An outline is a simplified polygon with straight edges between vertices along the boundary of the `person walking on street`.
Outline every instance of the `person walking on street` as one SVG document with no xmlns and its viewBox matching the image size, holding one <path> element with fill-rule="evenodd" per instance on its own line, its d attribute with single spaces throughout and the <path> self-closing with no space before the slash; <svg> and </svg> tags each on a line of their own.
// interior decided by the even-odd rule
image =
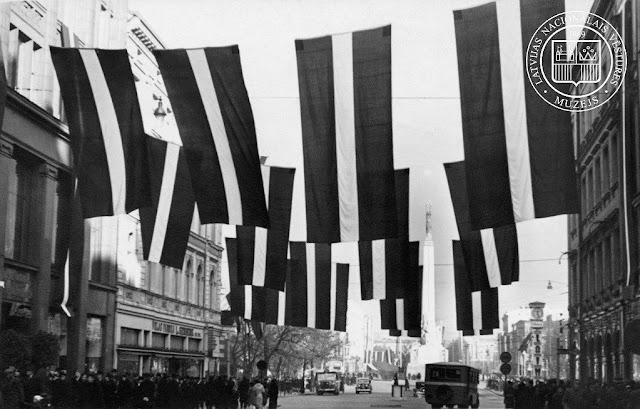
<svg viewBox="0 0 640 409">
<path fill-rule="evenodd" d="M 277 381 L 274 377 L 269 384 L 268 392 L 269 402 L 269 409 L 273 409 L 277 408 L 277 403 L 279 391 L 279 386 Z"/>
<path fill-rule="evenodd" d="M 256 379 L 254 384 L 250 390 L 251 402 L 254 406 L 255 409 L 263 409 L 263 395 L 265 391 L 264 387 L 260 381 Z"/>
</svg>

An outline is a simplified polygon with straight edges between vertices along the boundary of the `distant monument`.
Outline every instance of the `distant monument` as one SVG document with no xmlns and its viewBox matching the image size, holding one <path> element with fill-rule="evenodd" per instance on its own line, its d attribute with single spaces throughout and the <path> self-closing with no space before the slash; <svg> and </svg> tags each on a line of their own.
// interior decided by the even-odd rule
<svg viewBox="0 0 640 409">
<path fill-rule="evenodd" d="M 422 334 L 420 342 L 413 345 L 410 351 L 410 362 L 407 367 L 407 373 L 414 374 L 420 373 L 423 380 L 425 363 L 443 362 L 448 360 L 448 352 L 443 343 L 443 326 L 436 326 L 435 313 L 435 270 L 434 243 L 432 233 L 432 205 L 428 201 L 426 211 L 426 236 L 423 247 L 423 280 L 422 284 L 423 288 L 422 301 Z"/>
</svg>

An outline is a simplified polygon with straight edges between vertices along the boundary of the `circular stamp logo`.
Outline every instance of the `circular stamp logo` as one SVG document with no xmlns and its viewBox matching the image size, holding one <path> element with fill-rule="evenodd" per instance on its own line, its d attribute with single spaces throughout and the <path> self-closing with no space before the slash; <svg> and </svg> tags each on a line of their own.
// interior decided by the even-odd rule
<svg viewBox="0 0 640 409">
<path fill-rule="evenodd" d="M 541 98 L 551 105 L 562 110 L 575 112 L 591 110 L 602 105 L 615 95 L 622 84 L 627 69 L 627 54 L 621 37 L 613 25 L 598 15 L 585 12 L 565 12 L 556 15 L 543 23 L 532 36 L 527 49 L 526 58 L 526 69 L 530 83 Z"/>
</svg>

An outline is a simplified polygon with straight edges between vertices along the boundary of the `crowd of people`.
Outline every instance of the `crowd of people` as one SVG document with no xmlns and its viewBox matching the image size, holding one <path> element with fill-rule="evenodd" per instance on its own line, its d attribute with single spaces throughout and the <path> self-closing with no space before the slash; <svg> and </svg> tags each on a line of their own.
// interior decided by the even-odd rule
<svg viewBox="0 0 640 409">
<path fill-rule="evenodd" d="M 224 375 L 205 379 L 182 377 L 170 374 L 142 375 L 120 374 L 114 370 L 108 373 L 82 374 L 78 372 L 69 377 L 65 370 L 47 372 L 42 370 L 35 373 L 31 371 L 21 374 L 12 366 L 4 371 L 4 377 L 0 383 L 0 409 L 52 407 L 62 409 L 80 408 L 97 409 L 145 409 L 149 408 L 220 409 L 248 409 L 277 408 L 279 395 L 292 392 L 300 381 L 286 379 L 281 383 L 274 379 L 249 379 L 245 377 L 238 379 Z"/>
<path fill-rule="evenodd" d="M 547 382 L 541 381 L 534 385 L 533 380 L 522 380 L 518 382 L 509 381 L 504 391 L 504 402 L 506 408 L 523 409 L 640 409 L 640 384 L 632 381 L 628 382 L 619 381 L 610 383 L 602 383 L 592 380 L 573 383 L 560 380 L 559 382 L 554 379 Z"/>
</svg>

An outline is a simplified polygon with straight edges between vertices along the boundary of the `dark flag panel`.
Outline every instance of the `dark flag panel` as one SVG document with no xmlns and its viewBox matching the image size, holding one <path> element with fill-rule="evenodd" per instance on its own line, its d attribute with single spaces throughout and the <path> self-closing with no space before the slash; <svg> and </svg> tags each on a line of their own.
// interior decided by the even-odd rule
<svg viewBox="0 0 640 409">
<path fill-rule="evenodd" d="M 397 237 L 397 228 L 394 177 L 391 104 L 391 25 L 375 29 L 295 41 L 301 107 L 307 229 L 307 242 L 325 243 L 367 241 Z"/>
<path fill-rule="evenodd" d="M 168 93 L 182 140 L 202 223 L 223 223 L 232 225 L 255 226 L 266 228 L 270 227 L 264 195 L 253 115 L 243 77 L 238 46 L 199 49 L 153 50 Z"/>
<path fill-rule="evenodd" d="M 371 241 L 362 241 L 358 242 L 359 251 L 361 294 L 362 300 L 403 298 L 405 283 L 403 279 L 405 271 L 409 268 L 408 260 L 414 256 L 410 255 L 409 234 L 410 173 L 408 169 L 395 170 L 395 181 L 398 227 L 398 237 L 391 239 L 383 239 Z M 414 251 L 420 251 L 417 247 Z"/>
<path fill-rule="evenodd" d="M 413 287 L 408 287 L 403 297 L 399 299 L 388 299 L 380 300 L 381 326 L 382 329 L 396 330 L 420 330 L 422 326 L 422 289 L 423 267 L 419 266 L 417 258 L 410 262 L 411 268 L 408 270 L 407 279 L 413 283 Z M 418 242 L 410 244 L 420 244 Z"/>
<path fill-rule="evenodd" d="M 59 83 L 69 126 L 75 170 L 85 218 L 129 213 L 141 207 L 150 205 L 149 170 L 147 159 L 147 146 L 148 138 L 145 134 L 134 79 L 126 50 L 79 49 L 51 47 L 51 56 Z"/>
<path fill-rule="evenodd" d="M 456 303 L 456 318 L 458 330 L 470 332 L 479 331 L 486 333 L 492 333 L 493 328 L 499 328 L 498 288 L 491 288 L 481 291 L 472 291 L 469 281 L 461 244 L 459 241 L 453 241 L 454 272 Z"/>
<path fill-rule="evenodd" d="M 238 284 L 243 285 L 251 285 L 284 291 L 287 271 L 287 258 L 295 168 L 288 168 L 274 167 L 261 165 L 271 228 L 267 230 L 261 227 L 237 226 L 236 231 L 238 246 Z"/>
<path fill-rule="evenodd" d="M 578 200 L 571 132 L 570 113 L 550 106 L 538 96 L 528 82 L 525 67 L 519 65 L 533 32 L 546 20 L 564 10 L 564 2 L 560 0 L 547 0 L 543 1 L 521 0 L 519 8 L 516 2 L 501 3 L 504 26 L 498 24 L 496 2 L 454 12 L 467 183 L 471 230 L 480 230 L 513 224 L 517 222 L 561 214 L 578 213 Z M 509 32 L 517 25 L 509 21 L 518 21 L 522 31 Z"/>
<path fill-rule="evenodd" d="M 195 199 L 192 189 L 190 176 L 183 150 L 180 146 L 150 137 L 148 144 L 148 153 L 150 173 L 151 199 L 151 207 L 141 207 L 139 212 L 140 216 L 144 259 L 179 269 L 183 267 L 186 250 L 189 238 L 195 205 Z"/>
<path fill-rule="evenodd" d="M 406 337 L 419 338 L 422 336 L 421 331 L 422 333 L 421 329 L 411 330 L 396 330 L 390 329 L 389 332 L 389 336 L 394 337 L 399 337 L 401 336 Z"/>
<path fill-rule="evenodd" d="M 519 260 L 517 230 L 515 225 L 507 225 L 491 229 L 485 229 L 481 231 L 472 231 L 469 219 L 469 211 L 467 191 L 467 182 L 464 161 L 444 164 L 463 252 L 472 292 L 503 285 L 507 285 L 519 280 Z"/>
<path fill-rule="evenodd" d="M 286 290 L 285 323 L 288 325 L 340 331 L 346 331 L 346 322 L 349 276 L 349 264 L 331 263 L 331 244 L 315 244 L 300 242 L 290 242 L 290 263 L 287 276 Z"/>
</svg>

